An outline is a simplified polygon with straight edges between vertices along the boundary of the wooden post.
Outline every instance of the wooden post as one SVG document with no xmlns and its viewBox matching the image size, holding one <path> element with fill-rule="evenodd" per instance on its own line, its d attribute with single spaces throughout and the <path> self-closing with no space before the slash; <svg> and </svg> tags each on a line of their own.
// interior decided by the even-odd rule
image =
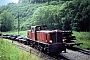
<svg viewBox="0 0 90 60">
<path fill-rule="evenodd" d="M 31 56 L 31 48 L 29 48 L 30 58 Z M 29 45 L 29 47 L 30 47 L 30 46 Z"/>
<path fill-rule="evenodd" d="M 13 39 L 12 42 L 13 44 Z"/>
<path fill-rule="evenodd" d="M 19 35 L 20 27 L 20 22 L 19 15 L 19 11 L 18 14 L 18 33 Z"/>
</svg>

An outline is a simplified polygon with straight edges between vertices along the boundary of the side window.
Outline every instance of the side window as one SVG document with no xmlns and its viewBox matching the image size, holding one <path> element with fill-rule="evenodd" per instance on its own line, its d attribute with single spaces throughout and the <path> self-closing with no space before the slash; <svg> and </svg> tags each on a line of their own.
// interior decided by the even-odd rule
<svg viewBox="0 0 90 60">
<path fill-rule="evenodd" d="M 37 26 L 36 31 L 40 31 L 40 27 L 38 27 Z"/>
<path fill-rule="evenodd" d="M 33 27 L 31 31 L 34 32 L 34 28 Z"/>
</svg>

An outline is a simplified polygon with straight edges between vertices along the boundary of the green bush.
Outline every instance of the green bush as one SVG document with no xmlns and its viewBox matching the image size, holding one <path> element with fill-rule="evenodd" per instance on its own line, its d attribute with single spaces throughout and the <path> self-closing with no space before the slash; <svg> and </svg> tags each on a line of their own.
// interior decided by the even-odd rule
<svg viewBox="0 0 90 60">
<path fill-rule="evenodd" d="M 90 50 L 90 32 L 79 32 L 73 31 L 73 35 L 76 36 L 76 42 L 79 42 L 84 43 L 77 47 L 81 48 L 85 48 L 85 49 L 89 48 Z"/>
</svg>

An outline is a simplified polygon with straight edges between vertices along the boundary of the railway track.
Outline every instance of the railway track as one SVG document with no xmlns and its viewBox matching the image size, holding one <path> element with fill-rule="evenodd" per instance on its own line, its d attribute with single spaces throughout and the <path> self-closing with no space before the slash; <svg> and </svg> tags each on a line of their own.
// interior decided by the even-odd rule
<svg viewBox="0 0 90 60">
<path fill-rule="evenodd" d="M 87 55 L 90 55 L 90 50 L 82 49 L 83 48 L 71 47 L 66 48 L 68 49 L 80 52 Z"/>
</svg>

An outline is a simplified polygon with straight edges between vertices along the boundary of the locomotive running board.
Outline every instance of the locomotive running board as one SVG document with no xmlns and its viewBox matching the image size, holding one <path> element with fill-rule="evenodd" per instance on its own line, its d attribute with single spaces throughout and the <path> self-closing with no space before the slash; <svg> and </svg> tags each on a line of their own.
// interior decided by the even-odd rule
<svg viewBox="0 0 90 60">
<path fill-rule="evenodd" d="M 65 43 L 66 46 L 72 46 L 77 45 L 77 46 L 84 43 L 76 42 L 71 42 L 69 43 Z"/>
</svg>

